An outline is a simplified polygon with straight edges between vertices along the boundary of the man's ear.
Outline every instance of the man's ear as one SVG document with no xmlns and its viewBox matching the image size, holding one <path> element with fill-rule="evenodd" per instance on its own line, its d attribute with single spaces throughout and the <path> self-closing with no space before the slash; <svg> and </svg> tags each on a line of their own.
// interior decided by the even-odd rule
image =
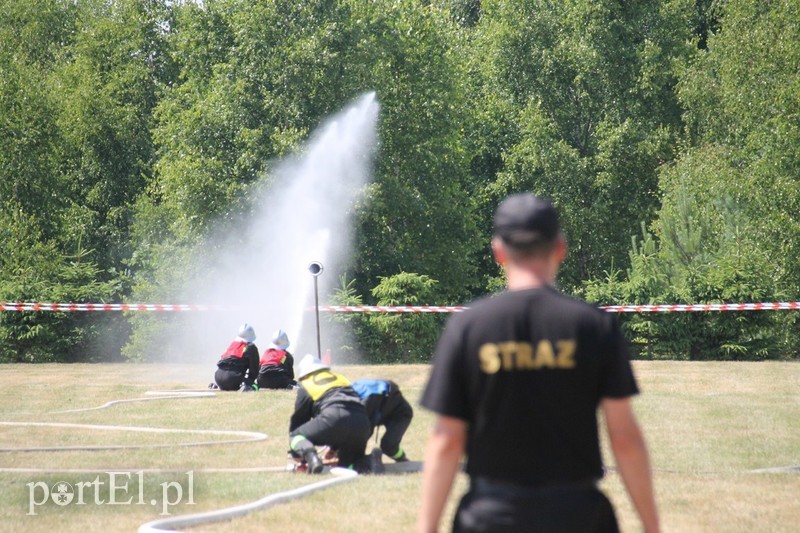
<svg viewBox="0 0 800 533">
<path fill-rule="evenodd" d="M 500 239 L 496 237 L 494 237 L 491 242 L 491 246 L 494 258 L 496 263 L 502 266 L 506 264 L 507 260 L 507 253 Z"/>
<path fill-rule="evenodd" d="M 558 238 L 555 249 L 555 256 L 559 264 L 563 262 L 567 255 L 568 250 L 568 246 L 566 240 L 563 235 Z"/>
</svg>

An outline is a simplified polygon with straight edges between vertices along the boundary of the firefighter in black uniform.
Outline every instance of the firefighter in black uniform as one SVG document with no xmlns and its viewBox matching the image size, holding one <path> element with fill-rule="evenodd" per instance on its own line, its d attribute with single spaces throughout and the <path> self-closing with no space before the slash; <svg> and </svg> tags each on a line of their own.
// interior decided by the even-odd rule
<svg viewBox="0 0 800 533">
<path fill-rule="evenodd" d="M 368 379 L 363 379 L 352 382 L 352 386 L 359 395 L 364 405 L 373 428 L 383 425 L 386 430 L 380 442 L 380 448 L 384 454 L 398 462 L 408 461 L 405 451 L 399 445 L 413 417 L 413 410 L 409 402 L 405 399 L 396 383 L 390 380 Z"/>
<path fill-rule="evenodd" d="M 279 329 L 273 335 L 271 343 L 261 356 L 260 363 L 260 367 L 257 379 L 257 384 L 260 389 L 293 389 L 296 385 L 294 378 L 294 359 L 292 355 L 288 350 L 290 342 L 288 336 L 285 331 Z"/>
<path fill-rule="evenodd" d="M 559 266 L 566 256 L 566 246 L 553 205 L 531 194 L 518 194 L 503 200 L 495 214 L 492 247 L 496 261 L 505 269 L 509 291 L 477 301 L 465 312 L 451 317 L 438 344 L 429 381 L 423 393 L 422 404 L 438 415 L 426 447 L 419 532 L 435 532 L 462 456 L 468 452 L 466 468 L 471 486 L 462 498 L 455 517 L 453 531 L 522 531 L 575 532 L 618 531 L 612 506 L 595 484 L 603 475 L 598 433 L 597 408 L 602 407 L 616 464 L 646 532 L 657 532 L 659 528 L 647 450 L 629 401 L 638 392 L 625 343 L 614 317 L 592 306 L 560 294 L 554 287 Z"/>
<path fill-rule="evenodd" d="M 220 357 L 215 374 L 215 384 L 219 389 L 228 391 L 235 390 L 247 391 L 258 390 L 255 382 L 259 369 L 259 355 L 258 350 L 254 342 L 256 338 L 254 330 L 250 325 L 245 323 L 240 327 L 236 337 Z"/>
<path fill-rule="evenodd" d="M 293 455 L 303 458 L 306 462 L 309 473 L 321 473 L 324 467 L 314 446 L 328 446 L 337 453 L 340 466 L 352 468 L 360 472 L 367 472 L 373 469 L 364 453 L 367 442 L 371 434 L 371 426 L 364 407 L 358 395 L 344 376 L 331 371 L 329 366 L 309 354 L 302 358 L 298 367 L 298 389 L 295 406 L 295 410 L 290 419 L 290 449 Z"/>
</svg>

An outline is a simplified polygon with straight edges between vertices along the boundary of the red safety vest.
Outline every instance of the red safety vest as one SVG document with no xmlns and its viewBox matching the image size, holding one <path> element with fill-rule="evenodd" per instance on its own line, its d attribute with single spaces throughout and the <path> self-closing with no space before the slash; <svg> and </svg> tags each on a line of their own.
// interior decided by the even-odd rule
<svg viewBox="0 0 800 533">
<path fill-rule="evenodd" d="M 226 350 L 220 357 L 222 359 L 229 358 L 227 357 L 241 358 L 243 357 L 245 348 L 246 348 L 248 343 L 244 341 L 233 341 Z"/>
<path fill-rule="evenodd" d="M 269 348 L 262 354 L 260 362 L 260 366 L 269 365 L 273 365 L 277 366 L 283 364 L 286 359 L 286 351 L 273 348 Z"/>
</svg>

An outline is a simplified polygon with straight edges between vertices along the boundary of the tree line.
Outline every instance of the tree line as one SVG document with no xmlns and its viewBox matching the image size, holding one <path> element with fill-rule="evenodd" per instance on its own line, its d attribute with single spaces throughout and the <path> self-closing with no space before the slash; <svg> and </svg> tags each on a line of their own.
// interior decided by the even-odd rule
<svg viewBox="0 0 800 533">
<path fill-rule="evenodd" d="M 375 90 L 382 107 L 374 179 L 357 214 L 353 258 L 340 288 L 326 298 L 341 304 L 460 304 L 503 287 L 488 247 L 493 207 L 506 194 L 526 190 L 552 198 L 559 208 L 571 252 L 559 280 L 564 291 L 600 304 L 707 303 L 800 300 L 800 1 L 672 0 L 551 2 L 543 0 L 247 0 L 0 0 L 0 301 L 167 301 L 194 267 L 191 251 L 214 230 L 233 226 L 247 205 L 247 192 L 270 179 L 270 162 L 294 151 L 322 119 L 367 90 Z M 624 328 L 641 357 L 692 359 L 791 359 L 800 357 L 800 322 L 795 312 L 623 316 Z M 151 326 L 122 314 L 0 313 L 0 361 L 140 360 Z M 378 361 L 426 361 L 436 338 L 442 317 L 354 315 L 330 318 L 350 322 L 363 349 Z"/>
</svg>

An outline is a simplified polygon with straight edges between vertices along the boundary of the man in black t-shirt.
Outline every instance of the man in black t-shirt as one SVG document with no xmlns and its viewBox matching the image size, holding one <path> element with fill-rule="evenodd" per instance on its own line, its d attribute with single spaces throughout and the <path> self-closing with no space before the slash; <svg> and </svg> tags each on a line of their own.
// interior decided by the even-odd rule
<svg viewBox="0 0 800 533">
<path fill-rule="evenodd" d="M 566 254 L 566 243 L 561 233 L 555 208 L 547 201 L 527 193 L 508 197 L 495 212 L 492 248 L 496 259 L 505 269 L 509 291 L 475 302 L 468 311 L 451 317 L 437 347 L 432 371 L 421 404 L 438 415 L 426 449 L 419 531 L 435 532 L 462 455 L 466 454 L 470 488 L 461 500 L 454 523 L 454 531 L 618 531 L 616 519 L 609 500 L 597 489 L 597 482 L 603 475 L 596 414 L 599 406 L 603 409 L 618 469 L 647 532 L 659 531 L 647 451 L 628 399 L 638 393 L 624 340 L 613 317 L 596 308 L 558 293 L 553 287 L 559 267 Z"/>
</svg>

